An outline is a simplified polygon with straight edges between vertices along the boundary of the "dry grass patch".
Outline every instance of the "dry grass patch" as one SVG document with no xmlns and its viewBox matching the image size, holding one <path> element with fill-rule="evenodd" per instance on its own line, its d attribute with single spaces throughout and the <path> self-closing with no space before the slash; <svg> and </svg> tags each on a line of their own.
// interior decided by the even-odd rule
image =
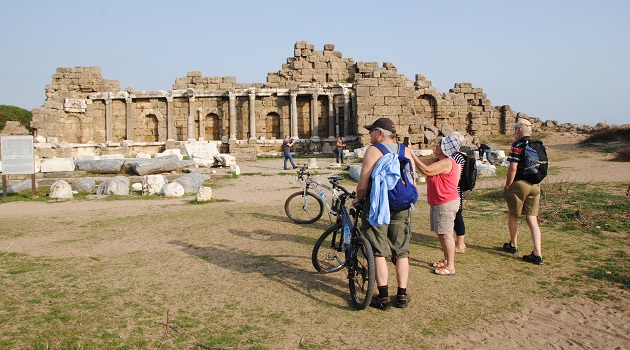
<svg viewBox="0 0 630 350">
<path fill-rule="evenodd" d="M 613 299 L 628 277 L 628 225 L 611 234 L 604 230 L 596 234 L 577 226 L 571 230 L 546 220 L 543 226 L 545 266 L 522 263 L 521 257 L 503 253 L 500 246 L 508 239 L 505 208 L 498 190 L 475 190 L 466 204 L 464 215 L 467 225 L 467 253 L 456 256 L 457 276 L 436 277 L 429 265 L 442 257 L 437 237 L 428 230 L 428 205 L 419 202 L 413 218 L 412 254 L 409 290 L 412 300 L 408 308 L 384 312 L 371 308 L 359 312 L 352 309 L 345 273 L 317 274 L 310 263 L 311 248 L 328 223 L 325 219 L 308 226 L 295 225 L 284 215 L 283 202 L 262 204 L 219 202 L 196 205 L 155 206 L 145 210 L 112 210 L 86 215 L 61 214 L 53 210 L 35 219 L 26 216 L 14 230 L 0 224 L 0 322 L 8 327 L 0 335 L 0 348 L 65 348 L 132 349 L 140 348 L 187 349 L 227 348 L 253 349 L 300 348 L 306 349 L 367 348 L 377 344 L 397 344 L 400 348 L 437 349 L 446 330 L 462 330 L 512 311 L 517 311 L 550 298 L 569 298 L 579 294 L 601 299 Z M 521 222 L 521 251 L 526 254 L 532 245 L 525 224 Z M 593 198 L 609 203 L 616 190 Z M 593 187 L 574 187 L 575 194 L 592 193 Z M 564 205 L 577 204 L 577 196 L 570 191 Z M 391 293 L 395 293 L 394 273 L 390 271 Z M 391 324 L 396 319 L 396 331 L 382 327 Z M 609 264 L 615 264 L 617 271 L 609 270 Z"/>
</svg>

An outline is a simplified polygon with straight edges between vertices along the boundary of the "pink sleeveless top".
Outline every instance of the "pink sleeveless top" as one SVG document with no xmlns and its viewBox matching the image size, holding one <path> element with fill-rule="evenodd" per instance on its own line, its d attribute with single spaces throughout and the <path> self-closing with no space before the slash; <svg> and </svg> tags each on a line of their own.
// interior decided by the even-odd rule
<svg viewBox="0 0 630 350">
<path fill-rule="evenodd" d="M 451 158 L 447 158 L 452 164 L 452 170 L 448 173 L 444 173 L 433 176 L 427 176 L 427 196 L 429 205 L 438 205 L 447 203 L 454 200 L 459 200 L 459 194 L 457 188 L 460 176 L 459 165 Z"/>
</svg>

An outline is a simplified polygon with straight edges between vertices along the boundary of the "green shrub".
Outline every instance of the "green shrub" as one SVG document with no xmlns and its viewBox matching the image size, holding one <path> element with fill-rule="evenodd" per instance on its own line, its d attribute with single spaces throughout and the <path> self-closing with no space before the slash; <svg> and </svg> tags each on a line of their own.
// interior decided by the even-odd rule
<svg viewBox="0 0 630 350">
<path fill-rule="evenodd" d="M 0 131 L 4 128 L 6 121 L 17 121 L 26 128 L 30 130 L 30 123 L 32 119 L 32 113 L 29 111 L 16 106 L 0 105 Z"/>
</svg>

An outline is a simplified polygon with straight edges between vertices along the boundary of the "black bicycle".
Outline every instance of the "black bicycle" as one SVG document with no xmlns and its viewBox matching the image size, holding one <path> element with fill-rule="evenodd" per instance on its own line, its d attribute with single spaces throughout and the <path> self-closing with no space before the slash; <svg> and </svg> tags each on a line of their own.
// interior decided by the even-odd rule
<svg viewBox="0 0 630 350">
<path fill-rule="evenodd" d="M 342 192 L 339 197 L 338 215 L 336 223 L 328 228 L 318 239 L 312 251 L 312 264 L 319 273 L 330 273 L 346 268 L 348 273 L 349 287 L 353 306 L 359 310 L 365 309 L 370 304 L 375 286 L 375 269 L 373 252 L 370 243 L 362 234 L 358 225 L 358 221 L 362 209 L 360 203 L 348 209 L 346 205 L 347 201 L 356 198 L 355 193 L 350 193 L 336 182 L 331 179 L 334 188 Z"/>
</svg>

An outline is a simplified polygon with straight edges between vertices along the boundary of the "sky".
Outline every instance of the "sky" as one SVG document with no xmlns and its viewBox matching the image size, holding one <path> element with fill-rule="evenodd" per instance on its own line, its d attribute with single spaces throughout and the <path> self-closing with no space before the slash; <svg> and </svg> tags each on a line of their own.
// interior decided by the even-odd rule
<svg viewBox="0 0 630 350">
<path fill-rule="evenodd" d="M 0 105 L 11 105 L 30 110 L 41 106 L 46 99 L 45 89 L 58 67 L 100 66 L 104 79 L 119 80 L 122 88 L 131 87 L 135 90 L 171 90 L 176 78 L 185 77 L 188 71 L 201 71 L 204 76 L 235 76 L 238 83 L 264 83 L 268 72 L 277 72 L 292 54 L 295 41 L 307 41 L 322 51 L 325 44 L 335 44 L 335 50 L 357 62 L 391 62 L 400 73 L 413 80 L 420 73 L 444 94 L 457 83 L 468 82 L 485 91 L 493 106 L 510 105 L 512 109 L 543 120 L 592 125 L 602 122 L 614 125 L 630 123 L 630 113 L 626 112 L 630 83 L 630 0 L 537 0 L 521 1 L 491 0 L 410 1 L 334 0 L 298 1 L 293 0 L 185 1 L 133 1 L 7 0 L 0 3 Z"/>
</svg>

